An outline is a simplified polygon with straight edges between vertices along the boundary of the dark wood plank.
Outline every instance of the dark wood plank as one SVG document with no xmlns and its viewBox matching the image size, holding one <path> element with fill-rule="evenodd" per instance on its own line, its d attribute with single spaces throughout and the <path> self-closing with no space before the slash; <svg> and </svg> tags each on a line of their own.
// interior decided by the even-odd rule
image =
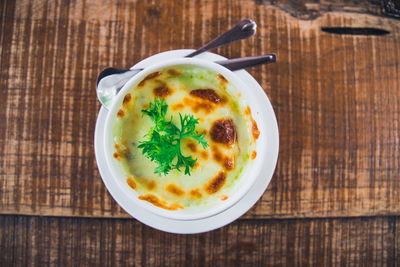
<svg viewBox="0 0 400 267">
<path fill-rule="evenodd" d="M 245 0 L 202 1 L 186 0 L 181 2 L 164 0 L 150 1 L 70 1 L 21 0 L 17 1 L 2 1 L 0 27 L 0 99 L 0 213 L 67 216 L 129 217 L 110 197 L 101 181 L 94 156 L 93 135 L 97 113 L 100 107 L 95 94 L 95 80 L 99 71 L 106 66 L 126 67 L 155 53 L 171 49 L 199 47 L 244 17 L 251 17 L 259 24 L 256 37 L 216 50 L 227 58 L 277 52 L 278 63 L 248 70 L 261 84 L 270 98 L 275 109 L 280 130 L 280 155 L 276 172 L 267 191 L 245 218 L 275 218 L 395 215 L 400 213 L 399 151 L 400 83 L 400 26 L 398 20 L 353 13 L 326 13 L 317 19 L 306 21 L 299 20 L 272 6 Z M 326 34 L 320 31 L 321 26 L 371 26 L 389 30 L 390 34 L 383 36 L 351 36 Z"/>
<path fill-rule="evenodd" d="M 0 262 L 5 266 L 13 266 L 29 265 L 84 266 L 88 265 L 121 266 L 133 265 L 140 266 L 267 266 L 274 265 L 299 266 L 313 265 L 320 266 L 393 266 L 400 258 L 399 236 L 400 217 L 382 217 L 335 219 L 322 219 L 246 220 L 238 221 L 223 228 L 208 233 L 192 235 L 179 235 L 164 233 L 150 228 L 134 220 L 126 219 L 97 219 L 8 216 L 0 216 Z"/>
<path fill-rule="evenodd" d="M 400 18 L 400 2 L 396 0 L 379 0 L 357 1 L 325 0 L 321 1 L 317 0 L 282 0 L 278 1 L 266 0 L 255 0 L 257 3 L 273 5 L 285 11 L 298 18 L 305 19 L 313 19 L 326 13 L 327 12 L 346 12 L 368 14 L 379 16 L 387 16 L 393 18 Z"/>
</svg>

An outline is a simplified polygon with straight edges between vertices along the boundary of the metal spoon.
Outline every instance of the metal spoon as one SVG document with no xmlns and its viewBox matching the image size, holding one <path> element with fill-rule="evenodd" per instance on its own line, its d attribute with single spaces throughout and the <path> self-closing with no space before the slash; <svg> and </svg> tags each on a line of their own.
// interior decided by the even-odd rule
<svg viewBox="0 0 400 267">
<path fill-rule="evenodd" d="M 141 69 L 137 69 L 128 71 L 120 69 L 110 67 L 103 70 L 105 78 L 101 80 L 97 88 L 97 95 L 100 101 L 106 109 L 111 104 L 111 100 L 115 95 L 131 77 L 141 71 Z M 238 70 L 259 65 L 272 63 L 276 62 L 276 54 L 266 54 L 266 55 L 247 57 L 230 59 L 214 62 L 227 68 L 232 71 Z M 118 83 L 114 83 L 113 76 L 118 75 Z M 105 88 L 105 90 L 99 93 L 100 89 L 101 90 Z M 108 76 L 107 76 L 107 73 L 109 73 L 113 74 Z M 110 93 L 109 95 L 105 95 L 104 93 Z M 116 75 L 111 73 L 117 73 Z"/>
<path fill-rule="evenodd" d="M 97 96 L 99 100 L 105 108 L 108 108 L 112 101 L 112 99 L 126 83 L 129 79 L 142 70 L 143 69 L 119 69 L 110 67 L 101 71 L 97 79 Z M 225 45 L 229 44 L 235 41 L 247 38 L 255 34 L 256 30 L 256 23 L 250 19 L 244 19 L 235 25 L 230 29 L 189 55 L 184 57 L 193 57 L 206 51 Z"/>
</svg>

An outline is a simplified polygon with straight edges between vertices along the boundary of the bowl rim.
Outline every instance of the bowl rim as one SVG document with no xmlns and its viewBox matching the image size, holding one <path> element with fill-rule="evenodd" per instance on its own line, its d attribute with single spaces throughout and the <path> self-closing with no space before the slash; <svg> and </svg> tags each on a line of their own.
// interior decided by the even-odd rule
<svg viewBox="0 0 400 267">
<path fill-rule="evenodd" d="M 178 220 L 197 220 L 213 216 L 220 213 L 236 204 L 250 189 L 259 175 L 261 170 L 262 154 L 257 156 L 259 164 L 253 164 L 252 168 L 255 167 L 255 170 L 250 170 L 252 175 L 248 178 L 246 178 L 246 182 L 242 182 L 243 187 L 237 190 L 234 195 L 230 196 L 228 200 L 222 202 L 210 209 L 196 213 L 184 214 L 184 210 L 174 211 L 165 210 L 145 201 L 138 199 L 139 194 L 135 191 L 128 192 L 127 185 L 122 186 L 121 182 L 121 178 L 116 172 L 116 167 L 110 149 L 110 142 L 112 134 L 111 126 L 117 117 L 112 115 L 120 108 L 123 98 L 127 92 L 149 74 L 153 72 L 170 66 L 183 65 L 194 65 L 204 67 L 212 70 L 223 75 L 230 82 L 244 95 L 250 89 L 235 73 L 216 63 L 208 60 L 197 58 L 176 58 L 161 61 L 146 67 L 139 73 L 131 78 L 124 86 L 113 100 L 106 117 L 104 132 L 105 137 L 103 143 L 107 167 L 112 174 L 113 178 L 121 188 L 125 195 L 133 201 L 139 206 L 157 215 L 171 219 Z M 259 140 L 256 141 L 256 149 L 258 155 L 260 149 Z M 249 106 L 253 112 L 253 104 L 249 101 L 244 102 Z M 247 166 L 247 170 L 251 166 Z M 260 138 L 263 137 L 261 133 Z M 258 90 L 256 88 L 252 90 Z"/>
</svg>

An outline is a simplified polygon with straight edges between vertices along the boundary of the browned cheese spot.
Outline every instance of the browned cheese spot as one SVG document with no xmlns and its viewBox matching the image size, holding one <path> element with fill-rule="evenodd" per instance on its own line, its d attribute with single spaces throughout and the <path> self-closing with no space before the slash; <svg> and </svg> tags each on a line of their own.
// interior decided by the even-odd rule
<svg viewBox="0 0 400 267">
<path fill-rule="evenodd" d="M 157 185 L 157 183 L 153 180 L 152 180 L 148 182 L 147 185 L 148 190 L 150 190 L 150 191 L 155 189 Z"/>
<path fill-rule="evenodd" d="M 185 208 L 181 205 L 177 203 L 172 203 L 171 205 L 170 203 L 169 209 L 172 210 L 183 209 Z"/>
<path fill-rule="evenodd" d="M 228 145 L 232 145 L 236 140 L 236 129 L 234 124 L 232 120 L 230 119 L 221 119 L 214 122 L 211 128 L 210 133 L 212 140 L 218 143 L 220 143 Z"/>
<path fill-rule="evenodd" d="M 195 143 L 191 142 L 190 141 L 187 145 L 187 146 L 192 152 L 196 152 L 197 151 L 197 147 Z"/>
<path fill-rule="evenodd" d="M 168 192 L 177 196 L 183 196 L 185 194 L 184 190 L 183 190 L 178 186 L 174 184 L 169 184 L 166 188 L 166 189 Z"/>
<path fill-rule="evenodd" d="M 175 76 L 173 77 L 181 75 L 182 73 L 181 71 L 174 69 L 168 69 L 167 73 L 171 76 Z"/>
<path fill-rule="evenodd" d="M 228 82 L 228 81 L 222 74 L 218 74 L 217 77 L 217 78 L 220 82 L 220 85 L 224 87 L 225 87 Z"/>
<path fill-rule="evenodd" d="M 200 165 L 198 161 L 196 161 L 193 168 L 194 170 L 197 169 Z"/>
<path fill-rule="evenodd" d="M 224 168 L 228 171 L 229 171 L 233 169 L 234 169 L 234 163 L 233 159 L 229 158 L 230 157 L 225 157 L 223 167 L 224 165 Z"/>
<path fill-rule="evenodd" d="M 224 156 L 218 148 L 217 146 L 212 146 L 213 155 L 213 159 L 219 163 L 226 171 L 229 171 L 233 170 L 235 166 L 234 161 L 233 159 L 227 156 Z"/>
<path fill-rule="evenodd" d="M 255 140 L 258 139 L 259 135 L 260 135 L 260 131 L 259 130 L 256 122 L 252 119 L 252 133 L 253 137 Z"/>
<path fill-rule="evenodd" d="M 171 94 L 171 90 L 166 86 L 160 86 L 156 88 L 154 88 L 153 92 L 156 97 L 164 98 L 170 95 Z"/>
<path fill-rule="evenodd" d="M 219 162 L 223 161 L 222 160 L 222 154 L 218 152 L 214 152 L 214 154 L 213 155 L 215 160 Z"/>
<path fill-rule="evenodd" d="M 144 86 L 146 82 L 147 81 L 155 78 L 159 76 L 160 74 L 161 76 L 161 72 L 157 71 L 158 72 L 154 72 L 146 76 L 138 85 L 140 87 Z"/>
<path fill-rule="evenodd" d="M 223 156 L 221 152 L 220 151 L 217 146 L 213 146 L 212 149 L 213 153 L 213 157 L 217 162 L 221 162 L 223 158 Z"/>
<path fill-rule="evenodd" d="M 251 116 L 251 110 L 249 106 L 247 106 L 245 110 L 245 115 L 250 116 Z"/>
<path fill-rule="evenodd" d="M 129 149 L 124 145 L 120 145 L 116 143 L 114 146 L 116 150 L 115 154 L 114 152 L 114 157 L 119 160 L 125 157 L 129 157 L 130 153 Z"/>
<path fill-rule="evenodd" d="M 123 100 L 123 105 L 126 106 L 130 101 L 132 97 L 130 93 L 126 94 Z"/>
<path fill-rule="evenodd" d="M 222 195 L 221 198 L 222 201 L 224 201 L 228 199 L 228 196 L 226 195 Z"/>
<path fill-rule="evenodd" d="M 202 111 L 206 113 L 207 114 L 211 113 L 215 108 L 215 104 L 207 100 L 199 99 L 192 99 L 185 97 L 183 100 L 185 106 L 186 106 L 190 107 L 193 111 L 195 113 Z"/>
<path fill-rule="evenodd" d="M 251 114 L 251 110 L 249 106 L 247 106 L 247 108 L 245 110 L 245 114 L 250 117 L 250 119 L 252 123 L 252 133 L 254 140 L 258 139 L 258 138 L 260 134 L 260 132 L 258 128 L 257 124 L 253 118 Z"/>
<path fill-rule="evenodd" d="M 213 194 L 217 192 L 222 188 L 225 183 L 226 179 L 226 177 L 225 173 L 221 171 L 218 175 L 211 179 L 205 187 L 205 191 L 209 194 Z"/>
<path fill-rule="evenodd" d="M 142 108 L 142 109 L 146 109 L 149 108 L 149 103 L 147 103 L 143 105 Z"/>
<path fill-rule="evenodd" d="M 179 103 L 172 105 L 171 108 L 173 111 L 182 110 L 184 107 L 184 105 L 180 103 Z"/>
<path fill-rule="evenodd" d="M 207 160 L 209 156 L 207 151 L 202 151 L 200 154 L 203 159 L 206 160 Z"/>
<path fill-rule="evenodd" d="M 119 109 L 117 113 L 117 117 L 122 118 L 124 117 L 125 113 L 122 109 Z"/>
<path fill-rule="evenodd" d="M 135 190 L 137 186 L 135 180 L 130 176 L 128 176 L 126 181 L 129 186 L 133 189 Z"/>
<path fill-rule="evenodd" d="M 221 102 L 221 99 L 217 93 L 212 89 L 195 89 L 190 92 L 190 96 L 191 95 L 195 97 L 210 101 L 211 102 L 216 103 L 216 104 Z"/>
<path fill-rule="evenodd" d="M 146 195 L 141 195 L 138 197 L 141 201 L 142 200 L 146 201 L 158 207 L 168 210 L 172 210 L 183 209 L 184 207 L 176 203 L 170 205 L 169 206 L 167 202 L 161 200 L 156 196 L 152 194 L 144 194 Z"/>
<path fill-rule="evenodd" d="M 198 199 L 202 198 L 202 195 L 199 189 L 194 189 L 189 192 L 191 199 Z"/>
<path fill-rule="evenodd" d="M 257 154 L 257 152 L 256 151 L 252 151 L 251 158 L 253 160 L 256 158 Z"/>
</svg>

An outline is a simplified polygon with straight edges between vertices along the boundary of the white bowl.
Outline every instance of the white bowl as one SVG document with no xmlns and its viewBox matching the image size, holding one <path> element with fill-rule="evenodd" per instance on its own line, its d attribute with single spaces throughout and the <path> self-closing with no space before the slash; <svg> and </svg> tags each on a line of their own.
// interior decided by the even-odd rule
<svg viewBox="0 0 400 267">
<path fill-rule="evenodd" d="M 210 61 L 224 59 L 220 56 L 210 53 L 199 55 L 205 60 L 193 59 L 184 59 L 180 58 L 192 50 L 175 50 L 157 54 L 138 63 L 132 68 L 141 68 L 145 66 L 145 70 L 133 77 L 117 96 L 109 112 L 101 109 L 96 125 L 95 142 L 96 158 L 102 178 L 108 190 L 121 207 L 134 217 L 148 225 L 164 231 L 178 233 L 199 233 L 220 227 L 232 221 L 251 208 L 264 191 L 269 183 L 275 168 L 278 154 L 279 137 L 276 119 L 271 105 L 263 90 L 254 79 L 244 70 L 232 72 Z M 148 74 L 163 67 L 188 63 L 194 64 L 209 68 L 222 74 L 239 89 L 243 91 L 247 104 L 251 107 L 253 118 L 257 123 L 261 133 L 257 143 L 257 157 L 254 162 L 254 167 L 250 171 L 251 175 L 243 188 L 222 205 L 207 211 L 195 214 L 187 214 L 183 211 L 167 211 L 154 206 L 137 198 L 137 193 L 133 192 L 125 183 L 125 179 L 121 179 L 121 175 L 126 176 L 113 160 L 112 155 L 113 144 L 110 142 L 112 117 L 121 103 L 122 99 L 128 89 L 133 86 Z M 252 191 L 248 194 L 250 186 Z"/>
</svg>

